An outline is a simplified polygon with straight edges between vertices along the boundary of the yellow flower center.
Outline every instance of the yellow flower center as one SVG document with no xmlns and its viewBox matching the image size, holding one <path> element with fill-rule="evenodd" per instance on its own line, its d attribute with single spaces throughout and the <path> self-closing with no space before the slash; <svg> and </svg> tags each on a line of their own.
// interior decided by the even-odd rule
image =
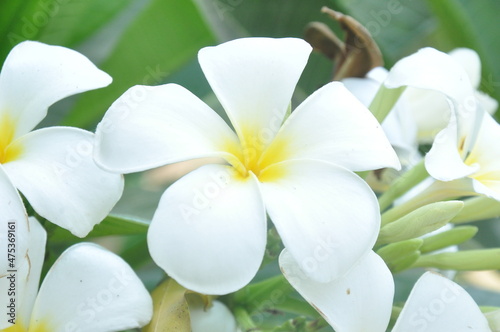
<svg viewBox="0 0 500 332">
<path fill-rule="evenodd" d="M 288 143 L 282 139 L 274 139 L 270 144 L 257 135 L 247 134 L 249 133 L 244 131 L 240 138 L 240 145 L 236 146 L 233 144 L 227 146 L 225 150 L 229 152 L 237 158 L 228 161 L 239 173 L 242 178 L 247 178 L 251 172 L 262 182 L 270 182 L 282 177 L 284 174 L 283 167 L 270 169 L 267 167 L 285 160 L 288 154 L 287 149 Z"/>
<path fill-rule="evenodd" d="M 0 164 L 4 164 L 17 159 L 22 152 L 22 148 L 20 144 L 12 144 L 15 136 L 16 121 L 7 113 L 2 114 L 4 115 L 0 115 Z"/>
<path fill-rule="evenodd" d="M 16 324 L 6 329 L 2 330 L 0 330 L 0 332 L 51 332 L 52 330 L 44 323 L 38 324 L 35 326 L 29 328 L 29 329 L 25 327 L 21 324 L 20 323 L 16 323 Z"/>
</svg>

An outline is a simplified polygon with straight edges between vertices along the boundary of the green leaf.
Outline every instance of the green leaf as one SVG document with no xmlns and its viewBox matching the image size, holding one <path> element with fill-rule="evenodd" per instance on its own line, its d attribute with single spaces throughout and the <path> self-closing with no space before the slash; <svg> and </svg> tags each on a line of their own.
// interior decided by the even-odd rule
<svg viewBox="0 0 500 332">
<path fill-rule="evenodd" d="M 100 237 L 114 235 L 127 235 L 146 234 L 149 226 L 148 222 L 128 217 L 113 215 L 109 215 L 88 234 L 86 238 Z M 74 241 L 79 239 L 63 228 L 57 227 L 50 236 L 50 241 Z"/>
<path fill-rule="evenodd" d="M 482 78 L 480 89 L 500 101 L 500 64 L 498 61 L 498 55 L 500 52 L 500 42 L 495 33 L 490 33 L 498 28 L 498 13 L 500 10 L 500 2 L 493 0 L 472 1 L 462 0 L 439 0 L 441 1 L 428 0 L 427 2 L 439 21 L 442 32 L 440 41 L 447 45 L 448 49 L 459 47 L 468 47 L 473 49 L 478 52 L 482 62 Z M 497 113 L 496 118 L 500 120 L 500 113 Z"/>
<path fill-rule="evenodd" d="M 129 88 L 135 85 L 157 85 L 164 82 L 165 78 L 193 58 L 201 47 L 214 43 L 214 38 L 211 31 L 202 18 L 192 1 L 182 0 L 153 0 L 129 27 L 124 33 L 110 56 L 99 67 L 112 76 L 114 81 L 109 87 L 87 93 L 78 100 L 74 108 L 64 121 L 66 125 L 81 127 L 90 127 L 94 125 L 100 120 L 107 109 L 117 98 Z"/>
<path fill-rule="evenodd" d="M 125 7 L 133 1 L 131 0 L 28 0 L 23 1 L 5 0 L 0 3 L 0 58 L 2 62 L 12 47 L 24 40 L 37 40 L 45 43 L 65 46 L 73 48 L 95 32 L 121 11 Z"/>
</svg>

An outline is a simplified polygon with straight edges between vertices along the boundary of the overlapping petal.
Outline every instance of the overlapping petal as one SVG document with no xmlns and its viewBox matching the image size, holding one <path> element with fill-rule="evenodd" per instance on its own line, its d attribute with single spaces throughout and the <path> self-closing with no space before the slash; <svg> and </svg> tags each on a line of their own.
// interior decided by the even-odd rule
<svg viewBox="0 0 500 332">
<path fill-rule="evenodd" d="M 461 332 L 471 331 L 486 332 L 491 332 L 487 321 L 477 305 L 467 292 L 460 286 L 444 277 L 431 272 L 427 272 L 418 280 L 413 288 L 405 305 L 392 331 L 395 332 L 419 331 L 432 332 L 452 331 Z"/>
<path fill-rule="evenodd" d="M 399 160 L 386 137 L 380 125 L 366 107 L 351 94 L 341 83 L 333 82 L 321 88 L 314 93 L 301 104 L 284 123 L 282 128 L 262 157 L 261 163 L 267 165 L 274 160 L 312 159 L 327 161 L 354 171 L 362 171 L 387 167 L 400 168 Z"/>
<path fill-rule="evenodd" d="M 21 324 L 21 326 L 28 327 L 30 322 L 33 307 L 39 288 L 40 278 L 45 257 L 45 249 L 47 237 L 46 231 L 34 217 L 29 217 L 30 230 L 29 239 L 29 247 L 26 255 L 22 258 L 22 262 L 19 267 L 17 278 L 17 308 L 16 312 L 18 320 L 16 324 Z"/>
<path fill-rule="evenodd" d="M 34 131 L 18 139 L 12 144 L 18 147 L 22 155 L 15 160 L 3 165 L 8 175 L 16 187 L 25 195 L 32 206 L 41 216 L 81 237 L 87 235 L 95 224 L 99 223 L 110 211 L 122 194 L 123 188 L 123 179 L 121 175 L 113 174 L 104 171 L 97 166 L 92 158 L 93 150 L 93 134 L 80 129 L 65 127 L 52 127 Z"/>
<path fill-rule="evenodd" d="M 260 140 L 262 145 L 267 145 L 279 129 L 299 78 L 306 64 L 312 48 L 307 42 L 296 38 L 284 38 L 280 39 L 264 38 L 245 38 L 230 41 L 215 47 L 207 47 L 200 50 L 198 57 L 202 69 L 209 83 L 228 115 L 232 123 L 241 139 L 247 138 Z"/>
<path fill-rule="evenodd" d="M 469 164 L 465 164 L 464 159 L 464 150 L 460 151 L 459 147 L 465 145 L 465 138 L 460 138 L 456 121 L 452 120 L 445 129 L 444 129 L 436 136 L 432 147 L 425 157 L 425 165 L 427 170 L 432 177 L 438 180 L 445 181 L 449 181 L 461 178 L 472 174 L 478 170 L 480 166 L 474 163 Z M 459 145 L 459 138 L 463 141 Z"/>
<path fill-rule="evenodd" d="M 153 87 L 143 86 L 132 87 L 113 103 L 96 130 L 96 145 L 95 158 L 97 163 L 102 167 L 109 170 L 126 173 L 145 170 L 171 163 L 202 157 L 223 157 L 238 147 L 239 143 L 235 134 L 223 120 L 214 111 L 198 98 L 186 89 L 176 84 L 167 84 Z"/>
<path fill-rule="evenodd" d="M 169 187 L 163 195 L 148 232 L 148 244 L 151 255 L 155 262 L 172 277 L 186 288 L 206 294 L 225 294 L 238 290 L 249 282 L 255 275 L 263 258 L 266 241 L 266 215 L 256 178 L 252 176 L 243 179 L 232 167 L 221 165 L 206 165 L 188 174 Z"/>
<path fill-rule="evenodd" d="M 385 332 L 390 319 L 394 292 L 394 282 L 391 273 L 382 259 L 372 251 L 364 257 L 345 275 L 328 283 L 319 283 L 307 277 L 286 249 L 281 254 L 279 260 L 280 266 L 286 278 L 291 284 L 307 301 L 312 304 L 337 332 Z"/>
<path fill-rule="evenodd" d="M 326 162 L 311 160 L 293 160 L 274 165 L 263 171 L 261 188 L 268 213 L 276 227 L 285 246 L 303 270 L 314 280 L 321 282 L 328 282 L 343 275 L 363 256 L 373 247 L 380 227 L 380 218 L 378 203 L 374 194 L 363 180 L 349 170 Z"/>
<path fill-rule="evenodd" d="M 140 327 L 146 325 L 152 317 L 152 301 L 150 295 L 129 265 L 116 255 L 94 244 L 82 243 L 73 246 L 66 250 L 54 264 L 46 276 L 42 284 L 33 309 L 30 328 L 34 328 L 42 326 L 48 331 L 55 332 L 64 332 L 74 330 L 85 332 L 96 332 L 119 331 Z"/>
<path fill-rule="evenodd" d="M 0 277 L 4 276 L 10 268 L 8 259 L 9 247 L 9 229 L 11 230 L 14 246 L 14 250 L 12 254 L 19 258 L 23 257 L 26 253 L 29 234 L 29 229 L 28 218 L 20 196 L 8 177 L 2 165 L 0 165 L 0 201 L 1 205 L 0 210 L 0 248 L 1 252 L 5 254 L 0 260 Z"/>
<path fill-rule="evenodd" d="M 430 48 L 423 48 L 416 53 L 400 60 L 392 67 L 387 78 L 383 84 L 389 88 L 395 88 L 403 86 L 408 86 L 412 88 L 431 90 L 427 92 L 410 89 L 403 94 L 403 98 L 409 98 L 408 105 L 417 107 L 413 113 L 423 114 L 421 110 L 433 109 L 435 107 L 439 108 L 438 115 L 424 116 L 424 120 L 432 123 L 432 127 L 438 126 L 439 131 L 449 118 L 449 114 L 443 113 L 442 109 L 452 109 L 459 132 L 472 132 L 482 115 L 483 109 L 479 107 L 475 97 L 475 91 L 471 84 L 467 73 L 462 66 L 449 55 Z M 476 138 L 472 134 L 464 144 L 467 150 Z M 435 93 L 441 93 L 448 98 L 449 107 L 446 107 L 446 101 Z M 416 118 L 417 124 L 420 119 Z M 426 107 L 421 107 L 422 103 Z"/>
<path fill-rule="evenodd" d="M 83 55 L 77 52 L 63 47 L 46 45 L 38 42 L 27 41 L 21 43 L 12 49 L 4 63 L 0 77 L 0 116 L 9 115 L 15 123 L 16 129 L 14 139 L 30 131 L 45 117 L 48 107 L 57 101 L 74 94 L 106 86 L 110 84 L 112 80 L 110 76 L 100 70 Z"/>
</svg>

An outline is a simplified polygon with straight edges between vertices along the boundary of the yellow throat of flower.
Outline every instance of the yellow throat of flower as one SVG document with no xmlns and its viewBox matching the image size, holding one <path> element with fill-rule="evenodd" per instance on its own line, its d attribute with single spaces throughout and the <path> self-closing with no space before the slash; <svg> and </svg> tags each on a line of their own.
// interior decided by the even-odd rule
<svg viewBox="0 0 500 332">
<path fill-rule="evenodd" d="M 21 145 L 17 144 L 10 144 L 14 141 L 16 126 L 16 121 L 7 113 L 2 114 L 4 115 L 0 115 L 0 164 L 7 163 L 14 160 L 18 158 L 22 151 Z"/>
<path fill-rule="evenodd" d="M 269 182 L 281 177 L 284 175 L 281 167 L 272 167 L 270 170 L 268 167 L 287 159 L 287 143 L 282 139 L 275 139 L 270 143 L 255 135 L 245 133 L 240 135 L 240 146 L 231 145 L 225 149 L 237 158 L 234 160 L 228 160 L 231 165 L 238 171 L 242 178 L 247 178 L 251 172 L 262 182 Z"/>
<path fill-rule="evenodd" d="M 21 323 L 17 323 L 16 324 L 6 329 L 2 330 L 0 330 L 0 332 L 52 332 L 52 329 L 48 327 L 45 323 L 41 323 L 29 328 L 24 327 Z"/>
</svg>

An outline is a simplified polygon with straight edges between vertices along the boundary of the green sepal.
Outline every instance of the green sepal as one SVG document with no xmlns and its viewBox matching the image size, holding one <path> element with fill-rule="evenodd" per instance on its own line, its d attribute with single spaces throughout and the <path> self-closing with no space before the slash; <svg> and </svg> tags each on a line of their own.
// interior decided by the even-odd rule
<svg viewBox="0 0 500 332">
<path fill-rule="evenodd" d="M 420 250 L 422 254 L 428 253 L 434 251 L 465 242 L 474 237 L 478 230 L 478 228 L 474 226 L 460 226 L 426 238 L 425 237 L 424 242 Z"/>
<path fill-rule="evenodd" d="M 381 244 L 392 243 L 422 236 L 438 229 L 444 226 L 460 212 L 464 205 L 462 201 L 448 201 L 444 202 L 438 202 L 426 205 L 415 210 L 397 220 L 382 227 L 376 244 Z"/>
<path fill-rule="evenodd" d="M 394 106 L 403 92 L 404 92 L 406 88 L 405 86 L 393 89 L 385 87 L 382 83 L 374 98 L 368 107 L 379 123 L 382 123 L 391 110 Z"/>
<path fill-rule="evenodd" d="M 191 324 L 189 307 L 194 306 L 202 306 L 208 309 L 212 304 L 212 296 L 200 294 L 189 290 L 177 283 L 174 279 L 168 278 L 157 286 L 152 293 L 153 305 L 153 317 L 150 323 L 141 330 L 143 332 L 166 332 L 191 331 Z"/>
</svg>

